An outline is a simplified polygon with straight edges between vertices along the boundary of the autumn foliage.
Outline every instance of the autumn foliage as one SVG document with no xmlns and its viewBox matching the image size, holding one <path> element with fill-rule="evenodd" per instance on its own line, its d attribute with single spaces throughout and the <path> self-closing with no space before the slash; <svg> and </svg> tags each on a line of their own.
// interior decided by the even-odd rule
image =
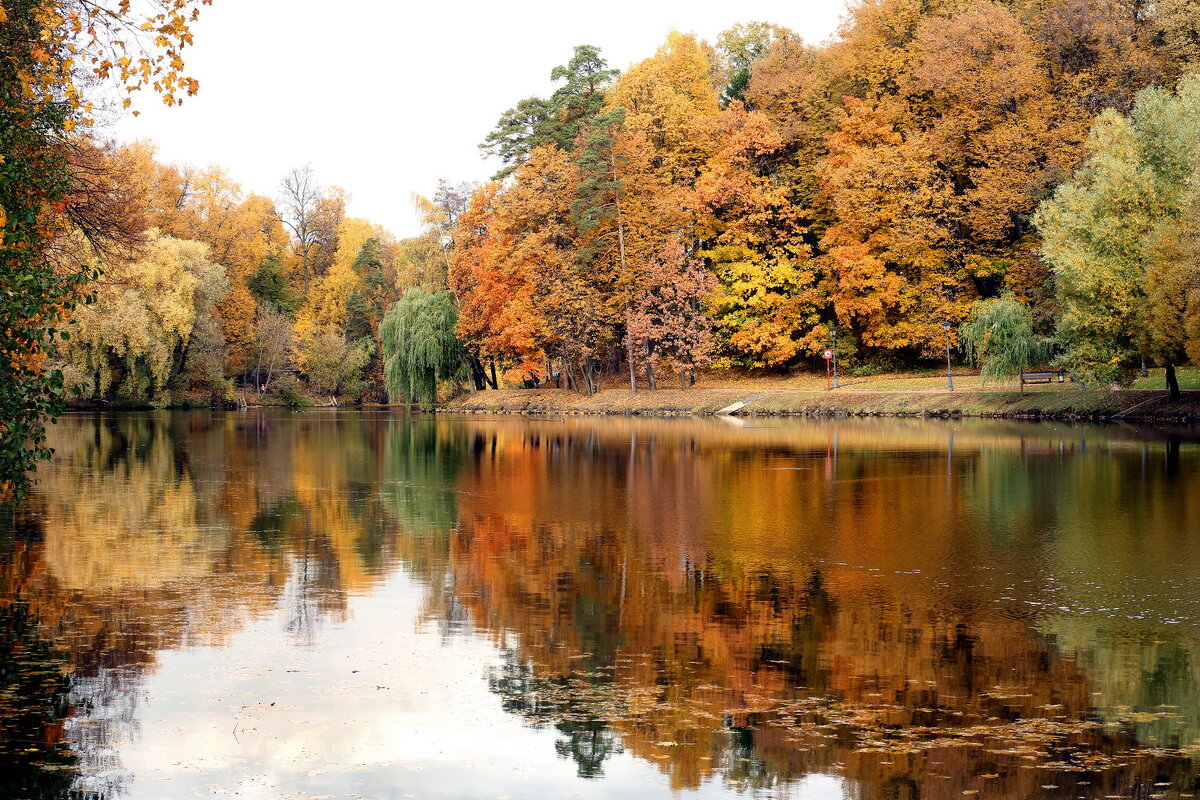
<svg viewBox="0 0 1200 800">
<path fill-rule="evenodd" d="M 82 243 L 99 250 L 125 243 L 131 226 L 122 189 L 108 180 L 97 146 L 74 133 L 92 124 L 90 107 L 82 91 L 86 81 L 107 82 L 125 95 L 124 106 L 131 106 L 133 93 L 148 89 L 172 105 L 198 90 L 198 82 L 184 73 L 183 51 L 192 41 L 190 26 L 207 0 L 149 0 L 134 9 L 127 0 L 4 0 L 0 5 L 0 500 L 22 487 L 26 471 L 48 452 L 44 445 L 44 418 L 61 410 L 62 375 L 46 365 L 66 310 L 83 295 L 80 287 L 95 276 L 95 265 L 61 257 L 62 252 L 76 253 Z"/>
<path fill-rule="evenodd" d="M 303 166 L 284 176 L 275 198 L 247 193 L 220 169 L 161 164 L 149 143 L 109 144 L 95 137 L 79 77 L 115 83 L 128 100 L 150 91 L 174 105 L 199 88 L 183 64 L 200 0 L 154 0 L 143 5 L 7 0 L 0 5 L 2 149 L 3 288 L 16 287 L 0 319 L 0 369 L 7 370 L 4 431 L 36 439 L 48 396 L 72 387 L 88 402 L 167 405 L 207 398 L 223 403 L 276 390 L 293 401 L 303 381 L 325 401 L 388 400 L 387 365 L 395 352 L 379 331 L 388 311 L 409 291 L 455 321 L 453 384 L 475 387 L 547 385 L 589 392 L 621 382 L 636 391 L 669 376 L 689 387 L 700 364 L 785 370 L 810 364 L 835 336 L 844 369 L 917 364 L 958 343 L 956 331 L 991 300 L 1007 297 L 1027 308 L 1037 337 L 1057 337 L 1045 356 L 1087 381 L 1119 380 L 1139 357 L 1167 365 L 1195 357 L 1196 155 L 1192 142 L 1200 11 L 1184 0 L 1147 5 L 1131 0 L 865 0 L 853 4 L 833 40 L 816 46 L 777 24 L 738 24 L 710 42 L 674 31 L 654 54 L 619 73 L 593 45 L 582 45 L 550 73 L 551 95 L 524 98 L 504 113 L 481 147 L 503 166 L 486 186 L 442 184 L 431 198 L 413 198 L 423 232 L 405 240 L 347 212 L 347 194 Z M 422 387 L 428 401 L 447 388 Z M 77 299 L 95 302 L 71 316 Z"/>
<path fill-rule="evenodd" d="M 689 360 L 645 343 L 647 324 L 633 306 L 686 285 L 709 331 L 700 350 L 726 364 L 778 368 L 800 365 L 828 346 L 835 327 L 847 367 L 874 361 L 911 364 L 944 352 L 947 322 L 955 332 L 980 302 L 1007 294 L 1029 307 L 1041 335 L 1053 332 L 1064 301 L 1054 282 L 1054 259 L 1044 259 L 1034 212 L 1087 158 L 1089 132 L 1102 116 L 1129 113 L 1139 92 L 1155 84 L 1168 90 L 1200 65 L 1185 40 L 1197 30 L 1198 11 L 1184 3 L 1148 7 L 1126 0 L 1010 2 L 934 2 L 870 0 L 853 4 L 834 41 L 815 47 L 781 26 L 750 22 L 720 34 L 715 47 L 689 34 L 672 32 L 658 51 L 614 79 L 588 47 L 590 75 L 600 75 L 604 101 L 568 119 L 554 102 L 529 98 L 505 115 L 487 142 L 505 142 L 503 180 L 477 193 L 455 232 L 451 287 L 463 309 L 458 330 L 469 349 L 483 359 L 498 359 L 513 380 L 547 380 L 593 390 L 592 373 L 633 377 L 662 359 L 685 371 Z M 576 59 L 553 72 L 554 79 L 577 86 Z M 692 263 L 703 264 L 706 281 L 684 278 Z M 523 129 L 513 123 L 536 107 L 536 125 Z"/>
</svg>

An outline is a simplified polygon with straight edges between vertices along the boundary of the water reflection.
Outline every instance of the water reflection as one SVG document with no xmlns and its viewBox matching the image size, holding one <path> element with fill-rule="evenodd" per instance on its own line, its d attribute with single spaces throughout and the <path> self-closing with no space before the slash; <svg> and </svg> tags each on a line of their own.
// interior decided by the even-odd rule
<svg viewBox="0 0 1200 800">
<path fill-rule="evenodd" d="M 337 796 L 389 794 L 404 784 L 420 796 L 473 797 L 498 774 L 518 793 L 658 796 L 670 791 L 845 795 L 860 798 L 1185 796 L 1198 788 L 1193 753 L 1200 728 L 1200 587 L 1191 569 L 1200 553 L 1199 451 L 1193 431 L 993 423 L 894 421 L 793 422 L 736 428 L 714 421 L 461 419 L 318 413 L 73 415 L 55 430 L 56 454 L 29 503 L 1 521 L 0 744 L 4 788 L 31 797 L 62 797 L 69 787 L 107 797 L 187 795 L 215 780 L 253 796 L 284 796 L 283 784 Z M 197 758 L 172 771 L 151 759 L 159 729 L 195 738 L 180 715 L 212 729 L 196 740 Z M 512 741 L 475 756 L 466 743 L 505 729 Z"/>
</svg>

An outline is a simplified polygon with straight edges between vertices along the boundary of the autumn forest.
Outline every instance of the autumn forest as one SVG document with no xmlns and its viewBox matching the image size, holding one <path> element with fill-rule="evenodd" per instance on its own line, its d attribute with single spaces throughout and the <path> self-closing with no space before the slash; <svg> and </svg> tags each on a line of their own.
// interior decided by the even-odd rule
<svg viewBox="0 0 1200 800">
<path fill-rule="evenodd" d="M 1200 0 L 850 0 L 826 41 L 753 16 L 815 22 L 781 5 L 736 17 L 683 0 L 609 9 L 616 35 L 582 7 L 531 12 L 536 3 L 357 4 L 346 14 L 303 2 L 176 0 L 0 0 L 0 796 L 36 800 L 157 800 L 164 797 L 351 798 L 843 798 L 847 800 L 1189 800 L 1200 790 Z M 254 93 L 253 114 L 203 104 L 212 86 Z M 256 24 L 287 5 L 287 32 Z M 156 111 L 185 122 L 155 130 Z"/>
<path fill-rule="evenodd" d="M 960 344 L 959 328 L 991 303 L 1013 306 L 1052 347 L 1046 358 L 1084 381 L 1119 382 L 1140 359 L 1175 365 L 1200 356 L 1198 189 L 1195 135 L 1200 118 L 1200 9 L 1191 0 L 1043 0 L 1007 2 L 881 0 L 852 5 L 836 38 L 818 46 L 775 24 L 737 24 L 709 42 L 675 31 L 646 59 L 618 71 L 595 46 L 579 45 L 551 70 L 552 95 L 517 99 L 480 144 L 504 166 L 492 181 L 481 185 L 443 183 L 431 197 L 413 197 L 425 225 L 422 235 L 404 239 L 346 212 L 346 193 L 303 166 L 282 177 L 275 197 L 247 193 L 222 170 L 162 163 L 151 143 L 115 144 L 98 132 L 64 139 L 77 187 L 107 230 L 95 236 L 96 220 L 68 213 L 51 246 L 57 270 L 93 275 L 46 354 L 76 401 L 165 405 L 268 397 L 276 402 L 436 401 L 439 390 L 551 384 L 586 392 L 623 382 L 694 384 L 696 368 L 811 369 L 833 343 L 846 370 L 914 367 Z"/>
</svg>

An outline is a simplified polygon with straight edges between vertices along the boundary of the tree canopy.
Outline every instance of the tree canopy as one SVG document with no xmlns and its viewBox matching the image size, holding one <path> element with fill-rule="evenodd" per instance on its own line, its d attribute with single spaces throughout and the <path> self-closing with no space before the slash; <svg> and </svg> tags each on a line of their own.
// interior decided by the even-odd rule
<svg viewBox="0 0 1200 800">
<path fill-rule="evenodd" d="M 152 0 L 134 9 L 128 2 L 65 0 L 6 0 L 0 7 L 0 199 L 0 432 L 0 499 L 22 489 L 28 469 L 47 454 L 42 433 L 44 420 L 61 409 L 62 375 L 45 364 L 61 318 L 83 294 L 79 288 L 95 277 L 94 265 L 60 258 L 55 243 L 68 234 L 84 238 L 92 248 L 127 237 L 131 225 L 118 188 L 94 169 L 99 157 L 95 145 L 72 134 L 93 121 L 82 85 L 90 79 L 114 84 L 124 90 L 123 106 L 131 107 L 135 93 L 149 89 L 171 106 L 198 90 L 198 82 L 184 73 L 183 51 L 193 41 L 190 27 L 206 0 Z"/>
<path fill-rule="evenodd" d="M 1139 93 L 1128 116 L 1109 109 L 1101 115 L 1088 138 L 1084 164 L 1039 210 L 1036 221 L 1043 238 L 1043 253 L 1054 269 L 1061 314 L 1057 333 L 1064 346 L 1062 363 L 1089 381 L 1104 382 L 1119 380 L 1121 372 L 1144 357 L 1169 365 L 1200 356 L 1200 333 L 1194 320 L 1200 315 L 1195 212 L 1198 204 L 1200 155 L 1195 135 L 1200 126 L 1200 76 L 1185 77 L 1176 92 L 1156 87 Z"/>
<path fill-rule="evenodd" d="M 546 383 L 592 393 L 617 376 L 635 390 L 672 371 L 688 386 L 698 364 L 784 370 L 816 365 L 835 328 L 843 365 L 915 365 L 940 355 L 949 328 L 990 375 L 1014 371 L 1051 332 L 1060 343 L 1056 362 L 1087 382 L 1123 381 L 1143 358 L 1168 368 L 1200 357 L 1200 198 L 1195 131 L 1200 128 L 1200 9 L 1193 0 L 1068 0 L 951 2 L 881 0 L 853 4 L 834 39 L 817 45 L 766 21 L 736 24 L 712 42 L 671 31 L 658 49 L 620 73 L 589 43 L 549 70 L 550 93 L 516 101 L 481 145 L 503 165 L 495 181 L 482 186 L 444 183 L 414 200 L 422 230 L 404 240 L 348 211 L 348 194 L 302 164 L 283 177 L 275 198 L 245 192 L 224 170 L 163 163 L 150 143 L 107 144 L 94 129 L 80 79 L 117 83 L 131 100 L 151 90 L 172 106 L 198 89 L 183 60 L 201 0 L 155 0 L 139 5 L 69 0 L 3 0 L 0 13 L 0 219 L 0 486 L 9 487 L 42 455 L 42 422 L 59 409 L 66 384 L 94 403 L 228 402 L 271 385 L 308 386 L 322 403 L 390 396 L 434 403 L 439 381 L 468 379 L 474 388 Z"/>
</svg>

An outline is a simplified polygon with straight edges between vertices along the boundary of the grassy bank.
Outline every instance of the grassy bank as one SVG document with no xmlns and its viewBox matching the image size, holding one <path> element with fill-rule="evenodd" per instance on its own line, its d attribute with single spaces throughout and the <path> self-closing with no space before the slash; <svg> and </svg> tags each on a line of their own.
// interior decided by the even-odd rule
<svg viewBox="0 0 1200 800">
<path fill-rule="evenodd" d="M 1017 391 L 964 388 L 953 392 L 925 390 L 856 390 L 849 386 L 836 391 L 726 387 L 655 391 L 603 390 L 591 396 L 556 389 L 504 390 L 479 392 L 444 404 L 443 411 L 465 413 L 674 415 L 687 416 L 713 414 L 738 402 L 746 404 L 732 413 L 742 416 L 958 416 L 1057 419 L 1168 421 L 1200 421 L 1200 392 L 1185 392 L 1182 398 L 1172 403 L 1162 390 L 1085 390 L 1067 383 L 1067 388 L 1042 388 L 1022 395 Z"/>
</svg>

